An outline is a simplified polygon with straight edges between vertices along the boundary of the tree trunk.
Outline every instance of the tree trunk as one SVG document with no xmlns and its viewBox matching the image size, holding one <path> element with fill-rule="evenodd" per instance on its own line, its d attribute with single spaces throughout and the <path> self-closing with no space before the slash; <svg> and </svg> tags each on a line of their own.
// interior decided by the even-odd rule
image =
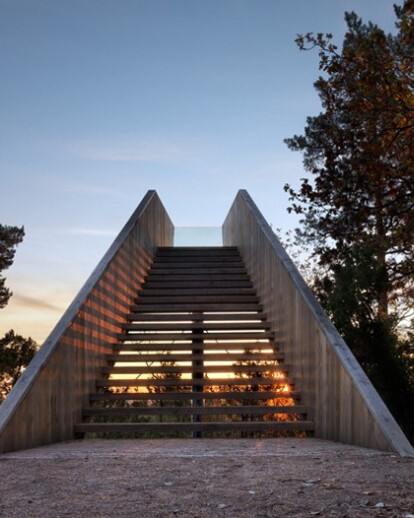
<svg viewBox="0 0 414 518">
<path fill-rule="evenodd" d="M 389 279 L 386 259 L 387 245 L 387 240 L 383 217 L 382 197 L 381 189 L 377 188 L 375 195 L 376 211 L 376 250 L 378 270 L 377 285 L 378 309 L 377 317 L 380 321 L 384 321 L 388 319 L 389 285 Z M 381 186 L 381 181 L 379 181 L 379 185 Z"/>
</svg>

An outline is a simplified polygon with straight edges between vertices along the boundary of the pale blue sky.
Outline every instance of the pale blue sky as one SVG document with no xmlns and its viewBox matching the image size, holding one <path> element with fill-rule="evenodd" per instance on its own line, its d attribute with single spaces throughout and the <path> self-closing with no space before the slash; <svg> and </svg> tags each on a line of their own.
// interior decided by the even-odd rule
<svg viewBox="0 0 414 518">
<path fill-rule="evenodd" d="M 8 284 L 15 294 L 8 307 L 0 312 L 0 334 L 12 328 L 41 342 L 51 330 L 148 189 L 156 189 L 176 226 L 221 226 L 238 189 L 246 188 L 271 225 L 286 230 L 296 224 L 294 218 L 286 214 L 287 198 L 282 186 L 287 182 L 297 183 L 303 174 L 300 155 L 289 152 L 282 139 L 303 131 L 306 116 L 318 114 L 320 107 L 312 85 L 318 74 L 317 52 L 299 52 L 294 41 L 297 33 L 332 32 L 340 44 L 345 28 L 343 12 L 353 10 L 387 30 L 394 30 L 393 0 L 174 0 L 166 1 L 110 0 L 0 0 L 0 223 L 25 226 L 27 236 L 18 249 L 14 266 L 6 273 Z"/>
</svg>

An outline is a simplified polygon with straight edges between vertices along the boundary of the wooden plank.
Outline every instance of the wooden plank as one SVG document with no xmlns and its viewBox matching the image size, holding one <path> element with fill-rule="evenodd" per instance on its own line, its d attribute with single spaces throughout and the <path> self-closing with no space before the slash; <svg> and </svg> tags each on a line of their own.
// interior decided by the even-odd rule
<svg viewBox="0 0 414 518">
<path fill-rule="evenodd" d="M 201 261 L 193 261 L 189 260 L 183 261 L 169 261 L 165 262 L 159 261 L 154 261 L 151 268 L 151 272 L 156 273 L 160 270 L 173 270 L 171 271 L 187 269 L 196 270 L 205 269 L 209 270 L 224 269 L 235 269 L 245 273 L 243 262 L 241 260 L 223 261 L 217 260 Z"/>
<path fill-rule="evenodd" d="M 140 353 L 132 354 L 120 354 L 108 355 L 107 359 L 111 362 L 122 363 L 146 362 L 148 363 L 156 361 L 167 362 L 173 362 L 186 361 L 191 362 L 197 360 L 203 360 L 207 362 L 232 361 L 276 361 L 280 362 L 283 361 L 283 355 L 280 353 L 254 353 L 248 354 L 223 352 L 218 354 L 216 353 L 192 354 L 192 349 L 186 354 L 181 353 L 155 354 L 148 353 L 144 354 Z"/>
<path fill-rule="evenodd" d="M 146 379 L 140 378 L 138 379 L 114 379 L 110 380 L 106 379 L 100 379 L 96 380 L 96 387 L 102 387 L 167 387 L 174 386 L 179 387 L 190 386 L 194 383 L 192 379 Z M 250 377 L 252 378 L 223 378 L 201 379 L 197 379 L 197 384 L 201 386 L 247 386 L 281 385 L 289 383 L 285 380 L 276 380 L 272 378 Z"/>
<path fill-rule="evenodd" d="M 296 400 L 300 400 L 300 394 L 296 391 L 291 391 L 288 393 L 273 391 L 250 391 L 246 390 L 240 391 L 200 392 L 185 391 L 172 391 L 156 393 L 144 392 L 130 392 L 114 393 L 110 392 L 96 393 L 92 393 L 89 398 L 91 402 L 96 401 L 106 401 L 110 402 L 127 401 L 186 401 L 194 399 L 210 400 L 247 401 L 253 400 L 258 401 L 262 401 L 270 399 L 281 400 L 291 399 Z"/>
<path fill-rule="evenodd" d="M 224 322 L 217 323 L 191 322 L 178 323 L 162 322 L 163 321 L 155 323 L 135 323 L 125 324 L 122 326 L 124 331 L 162 331 L 193 330 L 217 330 L 215 331 L 222 330 L 269 330 L 269 324 L 264 322 L 249 322 L 249 321 L 240 323 Z"/>
<path fill-rule="evenodd" d="M 163 341 L 188 340 L 201 339 L 199 338 L 210 340 L 260 340 L 273 338 L 275 333 L 266 331 L 260 332 L 256 331 L 236 332 L 214 332 L 214 331 L 198 335 L 189 332 L 187 333 L 181 333 L 177 331 L 176 333 L 162 333 L 156 332 L 146 333 L 136 332 L 138 333 L 119 334 L 117 339 L 124 341 L 156 341 L 158 342 Z"/>
<path fill-rule="evenodd" d="M 86 423 L 74 425 L 75 433 L 120 432 L 140 433 L 155 432 L 163 433 L 200 431 L 207 432 L 225 432 L 248 431 L 288 431 L 292 430 L 309 431 L 313 430 L 315 425 L 310 421 L 261 421 L 245 422 L 241 421 L 237 422 L 224 422 L 172 423 Z"/>
<path fill-rule="evenodd" d="M 170 256 L 193 255 L 199 255 L 204 256 L 213 255 L 215 256 L 219 254 L 224 255 L 240 255 L 238 247 L 230 247 L 226 246 L 212 247 L 205 246 L 195 247 L 191 246 L 187 247 L 158 247 L 157 250 L 156 257 L 164 256 L 165 255 Z"/>
<path fill-rule="evenodd" d="M 163 305 L 151 304 L 134 305 L 130 308 L 133 313 L 146 312 L 189 312 L 220 312 L 218 311 L 227 312 L 247 311 L 258 312 L 262 311 L 261 304 L 243 303 L 221 304 L 219 308 L 217 308 L 217 304 L 213 303 L 196 303 L 192 304 L 178 303 L 172 303 Z"/>
<path fill-rule="evenodd" d="M 230 320 L 239 321 L 254 321 L 258 320 L 262 321 L 266 321 L 266 315 L 262 312 L 239 312 L 213 313 L 170 313 L 166 314 L 138 313 L 131 313 L 125 316 L 130 321 L 142 322 L 171 321 L 187 321 L 187 322 L 203 320 L 205 322 L 226 321 Z"/>
<path fill-rule="evenodd" d="M 194 267 L 192 268 L 152 268 L 150 275 L 160 277 L 167 275 L 173 277 L 186 277 L 198 275 L 207 275 L 211 277 L 218 275 L 239 275 L 242 277 L 246 275 L 246 270 L 243 268 L 234 268 L 226 267 L 226 268 L 210 266 L 211 267 L 199 268 Z"/>
<path fill-rule="evenodd" d="M 180 281 L 189 282 L 207 282 L 230 281 L 228 282 L 239 281 L 246 282 L 249 278 L 244 274 L 237 273 L 227 274 L 217 274 L 219 273 L 213 275 L 209 274 L 195 274 L 191 272 L 187 272 L 186 274 L 176 274 L 172 277 L 164 274 L 153 273 L 149 273 L 147 277 L 147 281 L 150 282 L 154 281 L 159 282 L 182 282 Z"/>
<path fill-rule="evenodd" d="M 208 257 L 205 254 L 201 255 L 185 255 L 181 254 L 177 255 L 176 254 L 172 255 L 161 255 L 157 254 L 153 263 L 155 265 L 166 264 L 175 263 L 173 264 L 186 263 L 197 264 L 202 263 L 206 263 L 210 264 L 215 263 L 230 263 L 243 264 L 240 254 L 215 254 Z"/>
<path fill-rule="evenodd" d="M 253 284 L 247 279 L 226 281 L 208 278 L 208 279 L 183 280 L 179 281 L 172 279 L 163 278 L 157 282 L 148 277 L 146 281 L 142 286 L 142 289 L 183 289 L 203 289 L 209 288 L 232 289 L 249 289 L 253 288 Z"/>
<path fill-rule="evenodd" d="M 118 366 L 106 367 L 102 369 L 102 373 L 114 375 L 123 374 L 134 374 L 132 375 L 145 374 L 172 373 L 182 374 L 189 373 L 243 373 L 274 372 L 287 372 L 287 367 L 279 365 L 262 365 L 262 364 L 253 366 L 249 365 L 206 365 L 205 363 L 202 365 L 160 365 L 130 366 Z"/>
<path fill-rule="evenodd" d="M 235 295 L 229 294 L 218 297 L 215 295 L 202 294 L 198 295 L 185 295 L 177 296 L 175 295 L 171 296 L 167 295 L 159 296 L 150 296 L 146 293 L 143 293 L 135 302 L 136 305 L 155 304 L 165 305 L 180 303 L 178 304 L 199 303 L 212 303 L 219 307 L 224 304 L 228 305 L 232 303 L 241 303 L 258 304 L 259 300 L 255 295 Z"/>
<path fill-rule="evenodd" d="M 198 253 L 202 255 L 215 254 L 240 254 L 237 246 L 218 245 L 216 246 L 175 246 L 176 245 L 168 247 L 160 246 L 157 250 L 157 255 L 171 255 L 192 254 L 196 254 Z"/>
<path fill-rule="evenodd" d="M 255 290 L 251 288 L 239 287 L 202 287 L 190 288 L 186 287 L 176 288 L 172 288 L 168 283 L 163 287 L 154 288 L 147 284 L 139 293 L 139 297 L 155 297 L 168 295 L 169 296 L 176 296 L 180 297 L 184 296 L 215 296 L 215 297 L 223 295 L 225 296 L 229 295 L 244 296 L 255 296 Z"/>
<path fill-rule="evenodd" d="M 185 343 L 172 342 L 134 343 L 121 343 L 116 346 L 116 351 L 192 351 L 194 347 L 193 341 L 189 339 Z M 225 350 L 229 351 L 234 350 L 240 351 L 249 350 L 257 350 L 262 349 L 267 350 L 272 349 L 273 345 L 271 341 L 265 342 L 250 341 L 242 342 L 238 340 L 235 341 L 219 341 L 203 343 L 201 349 L 204 351 L 218 351 Z"/>
<path fill-rule="evenodd" d="M 203 407 L 185 406 L 164 406 L 156 407 L 152 406 L 146 407 L 139 407 L 135 406 L 125 407 L 111 407 L 107 408 L 95 407 L 88 407 L 83 410 L 83 417 L 99 416 L 108 417 L 151 416 L 173 416 L 206 415 L 210 416 L 219 415 L 273 415 L 277 414 L 288 415 L 306 415 L 306 407 L 297 405 L 282 406 L 280 405 L 240 405 L 236 406 L 207 406 Z"/>
</svg>

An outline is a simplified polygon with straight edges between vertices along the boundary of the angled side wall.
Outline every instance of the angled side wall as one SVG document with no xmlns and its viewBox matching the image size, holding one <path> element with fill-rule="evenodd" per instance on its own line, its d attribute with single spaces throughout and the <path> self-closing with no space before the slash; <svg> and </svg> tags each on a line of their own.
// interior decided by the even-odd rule
<svg viewBox="0 0 414 518">
<path fill-rule="evenodd" d="M 173 225 L 155 191 L 149 191 L 53 331 L 0 407 L 0 452 L 32 447 L 73 438 L 73 425 L 81 420 L 81 410 L 102 367 L 106 365 L 105 354 L 112 353 L 114 343 L 139 287 L 144 279 L 157 246 L 171 246 L 173 242 Z"/>
<path fill-rule="evenodd" d="M 271 229 L 246 191 L 239 191 L 223 226 L 223 245 L 238 246 L 276 336 L 276 340 L 290 369 L 290 375 L 297 383 L 297 387 L 302 395 L 302 402 L 309 408 L 309 418 L 315 421 L 315 436 L 322 438 L 387 451 L 392 451 L 404 456 L 414 456 L 413 449 L 347 346 L 316 300 Z"/>
</svg>

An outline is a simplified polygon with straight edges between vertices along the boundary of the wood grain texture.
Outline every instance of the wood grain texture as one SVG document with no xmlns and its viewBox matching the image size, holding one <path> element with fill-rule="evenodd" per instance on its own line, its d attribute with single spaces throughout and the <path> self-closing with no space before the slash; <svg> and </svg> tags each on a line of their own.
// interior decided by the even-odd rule
<svg viewBox="0 0 414 518">
<path fill-rule="evenodd" d="M 414 450 L 341 337 L 320 306 L 269 226 L 246 191 L 239 191 L 223 226 L 223 242 L 225 246 L 238 246 L 251 279 L 257 291 L 261 303 L 275 334 L 275 341 L 290 367 L 290 375 L 296 379 L 296 387 L 302 395 L 302 402 L 308 409 L 308 418 L 315 421 L 315 436 L 322 438 L 397 453 L 403 456 L 414 456 Z"/>
<path fill-rule="evenodd" d="M 82 408 L 94 386 L 95 379 L 107 364 L 106 355 L 113 353 L 113 346 L 126 321 L 126 317 L 139 289 L 144 281 L 157 246 L 171 246 L 173 242 L 173 225 L 155 191 L 149 191 L 57 325 L 39 351 L 0 408 L 0 452 L 32 447 L 53 442 L 72 439 L 74 435 L 74 424 L 80 420 Z"/>
</svg>

